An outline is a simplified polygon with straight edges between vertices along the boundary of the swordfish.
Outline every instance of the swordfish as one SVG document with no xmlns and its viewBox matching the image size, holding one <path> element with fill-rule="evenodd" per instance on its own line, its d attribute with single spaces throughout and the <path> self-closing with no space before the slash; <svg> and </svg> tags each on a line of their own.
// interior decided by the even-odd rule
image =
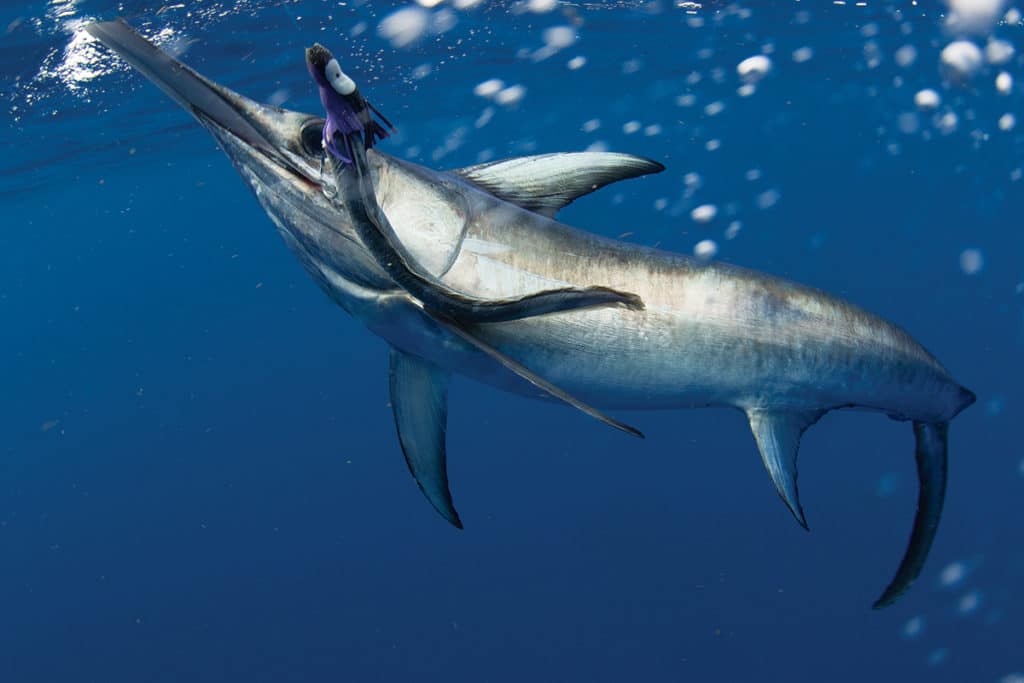
<svg viewBox="0 0 1024 683">
<path fill-rule="evenodd" d="M 389 344 L 391 401 L 400 443 L 411 473 L 434 508 L 453 525 L 462 527 L 448 488 L 445 442 L 449 377 L 454 373 L 524 396 L 558 399 L 591 412 L 730 406 L 745 412 L 764 465 L 779 495 L 801 526 L 807 528 L 797 489 L 797 452 L 802 433 L 830 410 L 855 406 L 912 423 L 920 493 L 909 543 L 895 575 L 873 606 L 886 607 L 905 593 L 920 574 L 937 531 L 946 489 L 948 422 L 976 399 L 931 354 L 898 326 L 820 291 L 732 265 L 699 262 L 681 255 L 612 240 L 564 225 L 553 218 L 564 205 L 609 183 L 663 170 L 658 162 L 618 153 L 558 153 L 508 159 L 450 171 L 435 171 L 369 148 L 364 157 L 376 200 L 401 247 L 427 282 L 475 302 L 527 300 L 538 292 L 595 288 L 634 295 L 643 305 L 616 304 L 550 311 L 494 322 L 440 317 L 392 278 L 360 237 L 359 212 L 336 197 L 349 195 L 357 174 L 324 173 L 323 117 L 261 104 L 200 76 L 119 20 L 89 25 L 88 30 L 186 109 L 213 135 L 306 270 L 331 299 Z"/>
</svg>

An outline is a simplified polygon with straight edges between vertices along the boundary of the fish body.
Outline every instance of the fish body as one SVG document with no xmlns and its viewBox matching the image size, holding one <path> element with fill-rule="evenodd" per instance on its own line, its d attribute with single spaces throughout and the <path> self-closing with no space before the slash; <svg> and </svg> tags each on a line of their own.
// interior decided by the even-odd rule
<svg viewBox="0 0 1024 683">
<path fill-rule="evenodd" d="M 633 293 L 643 306 L 612 305 L 551 312 L 491 323 L 441 313 L 396 281 L 361 237 L 361 213 L 342 200 L 354 170 L 323 174 L 324 120 L 318 116 L 261 105 L 202 77 L 153 46 L 122 21 L 90 25 L 90 31 L 184 106 L 213 134 L 305 269 L 331 298 L 391 346 L 390 387 L 399 440 L 410 469 L 430 503 L 451 523 L 462 526 L 448 490 L 445 445 L 448 378 L 456 373 L 505 390 L 540 398 L 556 398 L 601 418 L 600 410 L 639 410 L 731 406 L 745 412 L 772 483 L 799 523 L 807 527 L 796 488 L 796 456 L 802 432 L 829 410 L 853 406 L 914 423 L 920 491 L 912 535 L 901 566 L 875 607 L 887 606 L 905 592 L 920 573 L 936 532 L 945 491 L 948 422 L 975 400 L 928 351 L 897 326 L 826 293 L 765 274 L 609 239 L 559 223 L 554 217 L 560 207 L 608 183 L 662 170 L 661 164 L 625 154 L 569 153 L 517 158 L 451 171 L 436 171 L 367 148 L 365 162 L 379 207 L 430 294 L 482 302 L 514 300 L 549 290 L 597 288 Z"/>
</svg>

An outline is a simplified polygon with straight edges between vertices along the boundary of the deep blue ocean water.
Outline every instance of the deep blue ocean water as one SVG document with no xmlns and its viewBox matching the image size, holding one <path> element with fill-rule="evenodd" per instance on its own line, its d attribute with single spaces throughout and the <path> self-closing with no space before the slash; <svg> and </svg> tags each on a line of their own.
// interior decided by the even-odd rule
<svg viewBox="0 0 1024 683">
<path fill-rule="evenodd" d="M 960 82 L 939 68 L 940 52 L 953 38 L 942 6 L 929 3 L 744 2 L 688 8 L 667 3 L 400 4 L 284 2 L 53 2 L 6 3 L 0 12 L 3 118 L 0 175 L 0 682 L 74 681 L 985 681 L 1024 681 L 1024 389 L 1024 136 L 1004 114 L 1024 117 L 1020 85 L 998 93 L 998 72 L 1024 80 L 1019 53 Z M 123 15 L 200 72 L 253 98 L 312 113 L 320 110 L 301 51 L 315 40 L 330 46 L 400 131 L 382 150 L 444 169 L 512 155 L 591 148 L 637 153 L 665 163 L 665 173 L 608 187 L 564 210 L 562 220 L 599 233 L 683 252 L 712 239 L 722 260 L 784 276 L 842 296 L 906 328 L 980 398 L 952 424 L 950 484 L 942 527 L 922 577 L 905 599 L 883 612 L 869 607 L 896 567 L 909 532 L 916 496 L 911 429 L 871 412 L 834 412 L 805 434 L 799 484 L 812 533 L 799 529 L 773 491 L 742 415 L 729 409 L 625 414 L 648 435 L 641 443 L 558 406 L 523 400 L 462 379 L 452 384 L 448 442 L 450 483 L 467 529 L 456 532 L 431 510 L 406 472 L 387 402 L 387 346 L 329 301 L 304 273 L 209 135 L 157 89 L 82 37 L 84 22 Z M 971 39 L 983 47 L 989 34 L 1024 52 L 1024 27 L 1012 16 Z M 758 53 L 770 57 L 771 71 L 741 92 L 737 64 Z M 525 87 L 492 101 L 473 88 L 494 78 Z M 942 98 L 935 111 L 918 111 L 914 95 L 929 87 Z M 718 208 L 708 224 L 690 217 L 704 203 Z M 408 34 L 384 35 L 399 20 Z"/>
</svg>

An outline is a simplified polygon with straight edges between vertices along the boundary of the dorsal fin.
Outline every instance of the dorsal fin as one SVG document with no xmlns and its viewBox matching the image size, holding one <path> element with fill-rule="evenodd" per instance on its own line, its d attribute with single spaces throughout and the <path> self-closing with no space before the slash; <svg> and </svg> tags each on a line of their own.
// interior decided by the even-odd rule
<svg viewBox="0 0 1024 683">
<path fill-rule="evenodd" d="M 507 159 L 454 170 L 453 172 L 499 198 L 551 218 L 562 208 L 578 198 L 617 181 L 663 171 L 665 167 L 658 162 L 629 154 L 597 152 L 578 152 L 574 153 L 556 153 Z"/>
</svg>

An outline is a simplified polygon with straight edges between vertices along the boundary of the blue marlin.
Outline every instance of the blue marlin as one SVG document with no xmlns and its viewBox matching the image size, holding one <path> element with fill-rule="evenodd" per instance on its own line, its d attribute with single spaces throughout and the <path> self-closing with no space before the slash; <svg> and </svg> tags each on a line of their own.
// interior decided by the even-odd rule
<svg viewBox="0 0 1024 683">
<path fill-rule="evenodd" d="M 563 206 L 610 183 L 664 170 L 657 162 L 621 153 L 558 153 L 509 159 L 448 171 L 437 171 L 394 158 L 372 147 L 380 132 L 364 120 L 374 112 L 354 107 L 356 124 L 339 139 L 320 116 L 262 105 L 201 76 L 151 44 L 122 21 L 91 24 L 88 31 L 125 59 L 189 112 L 214 136 L 305 269 L 334 301 L 390 345 L 390 391 L 396 427 L 408 467 L 433 507 L 452 524 L 462 527 L 448 488 L 445 442 L 449 377 L 456 373 L 506 391 L 562 401 L 629 432 L 640 434 L 603 411 L 731 406 L 745 413 L 766 469 L 778 493 L 800 525 L 807 527 L 797 490 L 797 452 L 802 433 L 830 410 L 853 407 L 875 411 L 913 425 L 919 492 L 911 537 L 896 574 L 874 605 L 884 608 L 905 593 L 921 572 L 938 528 L 946 488 L 948 423 L 976 399 L 930 353 L 897 326 L 823 292 L 760 273 L 608 239 L 561 224 L 554 217 Z M 349 77 L 320 59 L 313 74 L 319 87 L 350 95 Z M 387 255 L 402 257 L 397 268 Z"/>
</svg>

